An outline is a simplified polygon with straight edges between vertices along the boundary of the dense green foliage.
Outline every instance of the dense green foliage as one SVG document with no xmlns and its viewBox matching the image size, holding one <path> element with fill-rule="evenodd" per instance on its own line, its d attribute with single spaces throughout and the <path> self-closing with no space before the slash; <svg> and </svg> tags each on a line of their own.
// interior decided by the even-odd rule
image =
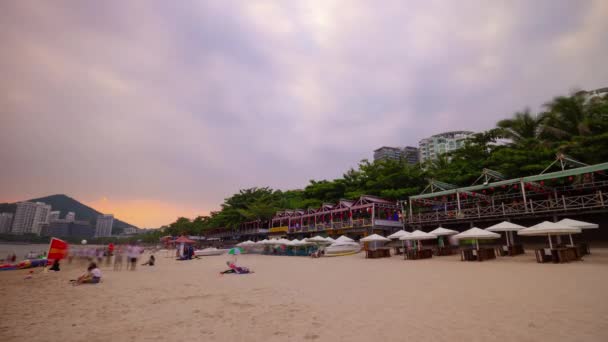
<svg viewBox="0 0 608 342">
<path fill-rule="evenodd" d="M 461 186 L 470 185 L 480 174 L 483 167 L 495 170 L 510 178 L 525 176 L 539 173 L 555 160 L 556 153 L 561 152 L 588 164 L 608 162 L 608 97 L 588 99 L 583 93 L 575 93 L 569 96 L 559 96 L 544 105 L 542 112 L 535 114 L 528 109 L 514 114 L 512 118 L 499 121 L 496 128 L 476 134 L 467 140 L 464 147 L 427 164 L 409 165 L 404 162 L 390 161 L 370 162 L 363 159 L 356 169 L 350 169 L 340 179 L 317 181 L 313 180 L 302 190 L 281 191 L 268 188 L 254 188 L 243 190 L 224 201 L 221 210 L 192 220 L 182 217 L 164 229 L 164 234 L 200 234 L 204 229 L 220 227 L 234 228 L 244 222 L 255 220 L 268 220 L 277 210 L 316 207 L 325 202 L 335 202 L 342 198 L 355 199 L 364 194 L 380 196 L 387 199 L 404 199 L 411 195 L 419 194 L 428 183 L 429 178 Z"/>
</svg>

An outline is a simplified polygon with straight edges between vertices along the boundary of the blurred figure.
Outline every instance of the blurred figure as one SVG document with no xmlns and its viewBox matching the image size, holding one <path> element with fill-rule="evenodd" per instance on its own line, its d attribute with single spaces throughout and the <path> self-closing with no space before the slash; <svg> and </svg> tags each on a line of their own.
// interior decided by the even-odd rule
<svg viewBox="0 0 608 342">
<path fill-rule="evenodd" d="M 123 248 L 121 247 L 119 247 L 114 254 L 114 271 L 120 271 L 122 270 L 123 262 Z"/>
</svg>

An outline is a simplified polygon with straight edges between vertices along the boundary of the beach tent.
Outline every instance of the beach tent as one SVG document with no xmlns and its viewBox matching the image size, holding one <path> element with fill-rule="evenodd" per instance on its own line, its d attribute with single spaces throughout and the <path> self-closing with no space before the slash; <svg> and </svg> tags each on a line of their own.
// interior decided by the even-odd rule
<svg viewBox="0 0 608 342">
<path fill-rule="evenodd" d="M 514 242 L 512 232 L 521 230 L 522 229 L 526 228 L 526 227 L 516 224 L 512 223 L 508 221 L 504 221 L 502 222 L 488 227 L 484 229 L 491 232 L 505 232 L 507 246 L 510 246 Z"/>
<path fill-rule="evenodd" d="M 387 237 L 387 238 L 392 239 L 398 239 L 402 236 L 409 235 L 410 233 L 404 230 L 400 230 L 388 236 Z"/>
<path fill-rule="evenodd" d="M 405 235 L 399 238 L 400 240 L 411 241 L 417 241 L 418 249 L 420 250 L 422 246 L 421 241 L 424 240 L 436 239 L 437 237 L 436 235 L 424 232 L 419 230 L 415 230 L 415 231 L 409 234 L 410 235 Z"/>
<path fill-rule="evenodd" d="M 342 235 L 337 239 L 336 238 L 335 242 L 354 242 L 354 240 L 346 236 Z"/>
<path fill-rule="evenodd" d="M 581 229 L 563 224 L 560 224 L 547 221 L 542 222 L 533 226 L 519 230 L 517 235 L 528 236 L 548 236 L 549 245 L 551 249 L 553 248 L 551 236 L 568 235 L 579 233 L 581 233 Z"/>
<path fill-rule="evenodd" d="M 499 234 L 475 227 L 470 229 L 456 235 L 453 237 L 459 240 L 465 239 L 466 240 L 470 239 L 475 240 L 476 245 L 476 249 L 479 249 L 479 245 L 478 240 L 483 239 L 495 239 L 500 238 Z"/>
<path fill-rule="evenodd" d="M 180 237 L 174 240 L 174 243 L 194 244 L 196 242 L 193 240 L 189 239 L 184 236 L 180 236 Z"/>
</svg>

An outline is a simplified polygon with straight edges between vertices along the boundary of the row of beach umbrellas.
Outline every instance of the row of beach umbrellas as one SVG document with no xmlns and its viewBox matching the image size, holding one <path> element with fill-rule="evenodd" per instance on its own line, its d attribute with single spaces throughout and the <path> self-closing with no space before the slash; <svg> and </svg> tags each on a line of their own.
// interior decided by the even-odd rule
<svg viewBox="0 0 608 342">
<path fill-rule="evenodd" d="M 266 239 L 256 242 L 250 240 L 242 242 L 236 245 L 239 247 L 246 247 L 257 246 L 274 245 L 297 246 L 302 246 L 314 244 L 331 244 L 335 242 L 354 242 L 354 240 L 345 236 L 340 236 L 337 240 L 330 237 L 315 236 L 311 238 L 305 238 L 301 240 L 296 239 L 292 240 L 288 240 L 283 238 L 279 239 Z"/>
<path fill-rule="evenodd" d="M 394 239 L 415 241 L 419 242 L 425 240 L 440 238 L 444 236 L 453 235 L 455 239 L 462 240 L 474 240 L 478 249 L 479 247 L 479 240 L 501 238 L 497 232 L 505 232 L 507 245 L 513 244 L 513 232 L 517 232 L 518 235 L 525 236 L 547 236 L 549 244 L 552 249 L 552 236 L 568 235 L 570 238 L 570 244 L 573 245 L 572 234 L 581 233 L 581 229 L 591 229 L 600 227 L 596 224 L 566 218 L 556 222 L 544 221 L 536 225 L 529 227 L 523 226 L 506 221 L 496 224 L 485 229 L 474 227 L 461 233 L 456 231 L 440 227 L 428 233 L 418 230 L 412 232 L 408 232 L 401 230 L 388 236 L 388 239 Z"/>
<path fill-rule="evenodd" d="M 526 227 L 506 221 L 494 225 L 484 229 L 475 227 L 460 233 L 454 230 L 439 227 L 430 232 L 425 232 L 418 230 L 411 232 L 401 230 L 386 237 L 376 234 L 370 235 L 361 239 L 360 242 L 387 242 L 393 239 L 398 239 L 402 241 L 416 241 L 420 249 L 422 240 L 426 240 L 439 239 L 441 244 L 443 241 L 443 237 L 452 235 L 456 240 L 474 240 L 477 248 L 479 248 L 479 240 L 492 239 L 500 238 L 499 232 L 505 232 L 507 245 L 513 244 L 513 232 L 517 232 L 518 235 L 525 236 L 547 236 L 551 248 L 553 247 L 551 237 L 556 236 L 569 235 L 570 239 L 570 244 L 573 245 L 572 234 L 581 233 L 581 230 L 586 229 L 598 228 L 597 224 L 565 218 L 557 222 L 544 221 L 531 227 Z M 329 237 L 323 237 L 318 235 L 311 238 L 288 240 L 283 238 L 279 239 L 266 239 L 256 242 L 250 240 L 237 244 L 238 247 L 247 247 L 263 245 L 303 246 L 313 244 L 331 244 L 337 242 L 354 242 L 354 240 L 343 235 L 336 239 Z"/>
</svg>

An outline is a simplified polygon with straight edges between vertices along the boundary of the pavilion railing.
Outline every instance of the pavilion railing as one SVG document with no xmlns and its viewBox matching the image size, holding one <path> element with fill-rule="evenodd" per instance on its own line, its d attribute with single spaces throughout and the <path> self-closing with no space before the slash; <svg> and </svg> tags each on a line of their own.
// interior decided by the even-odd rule
<svg viewBox="0 0 608 342">
<path fill-rule="evenodd" d="M 509 203 L 502 202 L 485 205 L 478 204 L 474 206 L 468 206 L 460 210 L 454 209 L 449 210 L 445 209 L 439 209 L 432 211 L 414 213 L 408 220 L 409 223 L 439 222 L 442 221 L 454 221 L 468 219 L 498 217 L 555 212 L 579 211 L 589 209 L 595 209 L 608 208 L 608 196 L 600 191 L 590 194 L 571 196 L 552 197 L 547 199 L 528 199 L 525 203 L 523 200 Z"/>
</svg>

